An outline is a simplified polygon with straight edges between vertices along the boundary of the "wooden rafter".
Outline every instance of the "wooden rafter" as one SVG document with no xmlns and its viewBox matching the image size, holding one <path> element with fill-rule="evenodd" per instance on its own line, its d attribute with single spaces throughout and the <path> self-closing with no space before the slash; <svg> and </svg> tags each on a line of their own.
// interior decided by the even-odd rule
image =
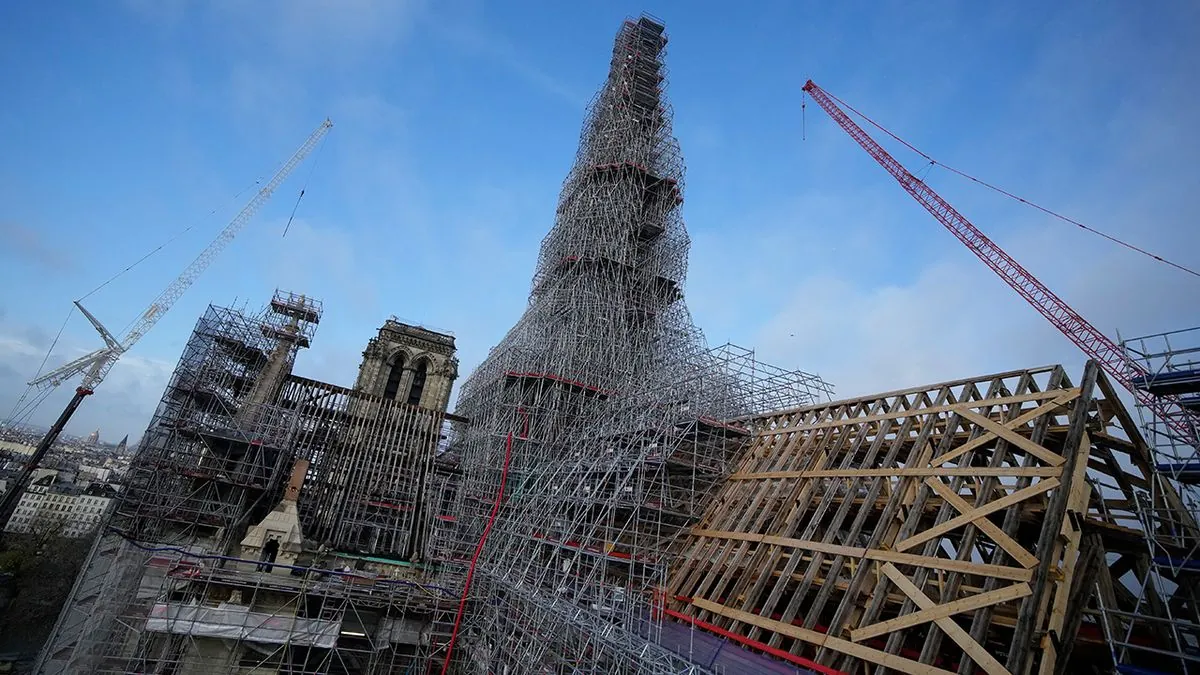
<svg viewBox="0 0 1200 675">
<path fill-rule="evenodd" d="M 910 673 L 983 671 L 993 675 L 1070 672 L 1065 659 L 1099 659 L 1099 621 L 1089 607 L 1096 583 L 1076 575 L 1092 573 L 1118 604 L 1121 575 L 1136 575 L 1144 560 L 1132 544 L 1137 536 L 1134 491 L 1149 483 L 1149 453 L 1120 402 L 1091 363 L 1079 387 L 1073 386 L 1060 366 L 1017 371 L 775 413 L 741 422 L 758 431 L 703 518 L 686 536 L 666 590 L 672 610 L 836 669 L 863 674 L 881 668 Z M 1104 546 L 1113 546 L 1132 561 L 1106 560 Z"/>
</svg>

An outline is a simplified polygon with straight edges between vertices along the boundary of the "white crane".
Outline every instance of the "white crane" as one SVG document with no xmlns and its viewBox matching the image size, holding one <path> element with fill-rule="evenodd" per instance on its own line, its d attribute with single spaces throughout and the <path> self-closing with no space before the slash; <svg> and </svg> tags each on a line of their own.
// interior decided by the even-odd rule
<svg viewBox="0 0 1200 675">
<path fill-rule="evenodd" d="M 221 232 L 174 281 L 167 286 L 133 325 L 120 341 L 94 316 L 77 301 L 76 305 L 103 339 L 104 346 L 34 379 L 29 385 L 43 390 L 55 387 L 70 379 L 82 374 L 83 378 L 74 396 L 41 441 L 19 476 L 0 502 L 0 537 L 28 483 L 30 477 L 84 398 L 93 393 L 120 357 L 142 338 L 175 303 L 254 216 L 295 168 L 308 156 L 334 124 L 327 118 L 319 126 Z"/>
</svg>

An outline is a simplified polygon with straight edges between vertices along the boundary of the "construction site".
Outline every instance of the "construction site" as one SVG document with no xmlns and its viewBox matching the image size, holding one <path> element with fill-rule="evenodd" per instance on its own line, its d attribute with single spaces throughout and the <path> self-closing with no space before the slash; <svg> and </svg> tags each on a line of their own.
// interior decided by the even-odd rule
<svg viewBox="0 0 1200 675">
<path fill-rule="evenodd" d="M 298 352 L 320 343 L 321 301 L 280 289 L 260 307 L 208 307 L 190 336 L 35 670 L 47 674 L 100 673 L 354 675 L 576 673 L 1024 675 L 1200 673 L 1200 501 L 1200 328 L 1114 341 L 1104 336 L 879 146 L 834 97 L 810 81 L 805 93 L 936 219 L 1088 355 L 1082 371 L 1042 364 L 842 400 L 818 374 L 764 364 L 751 348 L 709 345 L 684 300 L 690 240 L 683 222 L 684 165 L 667 96 L 665 23 L 646 15 L 624 21 L 616 34 L 608 77 L 588 107 L 578 150 L 537 257 L 525 312 L 456 389 L 458 361 L 453 333 L 391 318 L 367 339 L 353 388 L 334 385 L 294 373 Z M 62 371 L 85 376 L 72 406 L 89 394 L 116 358 L 153 324 L 149 323 Z M 265 199 L 329 128 L 326 121 L 256 199 Z M 217 249 L 209 249 L 186 274 L 194 278 Z M 163 292 L 167 308 L 191 281 Z M 261 202 L 252 202 L 234 223 L 240 228 Z"/>
</svg>

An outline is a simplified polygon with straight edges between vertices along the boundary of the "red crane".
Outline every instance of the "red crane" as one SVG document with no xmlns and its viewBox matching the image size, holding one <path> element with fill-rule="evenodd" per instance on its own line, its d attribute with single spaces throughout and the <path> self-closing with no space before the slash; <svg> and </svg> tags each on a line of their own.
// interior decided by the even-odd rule
<svg viewBox="0 0 1200 675">
<path fill-rule="evenodd" d="M 809 79 L 802 89 L 872 157 L 897 180 L 906 191 L 1001 278 L 1101 367 L 1112 378 L 1131 391 L 1139 402 L 1151 410 L 1181 439 L 1196 448 L 1200 416 L 1183 406 L 1178 397 L 1173 395 L 1154 395 L 1135 385 L 1147 382 L 1150 374 L 1128 357 L 1122 349 L 1079 314 L 983 233 L 931 188 L 907 170 L 843 111 L 830 95 Z"/>
</svg>

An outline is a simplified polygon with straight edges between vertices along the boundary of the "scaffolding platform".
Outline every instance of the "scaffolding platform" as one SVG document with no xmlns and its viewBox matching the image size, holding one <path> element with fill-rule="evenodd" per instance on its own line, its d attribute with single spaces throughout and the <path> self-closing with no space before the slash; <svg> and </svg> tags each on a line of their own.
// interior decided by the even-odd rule
<svg viewBox="0 0 1200 675">
<path fill-rule="evenodd" d="M 631 279 L 637 279 L 647 276 L 633 265 L 610 257 L 594 256 L 568 255 L 561 258 L 555 268 L 556 275 L 544 277 L 548 279 L 553 279 L 569 272 L 579 275 L 587 275 L 598 271 L 604 274 Z M 661 275 L 649 277 L 648 284 L 652 292 L 646 302 L 638 304 L 633 308 L 641 312 L 649 312 L 648 307 L 660 307 L 662 302 L 673 302 L 682 297 L 679 285 L 674 279 Z"/>
<path fill-rule="evenodd" d="M 1200 461 L 1193 461 L 1191 462 L 1180 462 L 1158 463 L 1155 466 L 1156 470 L 1160 472 L 1171 476 L 1178 481 L 1189 484 L 1200 484 Z"/>
<path fill-rule="evenodd" d="M 1175 570 L 1191 572 L 1200 572 L 1200 559 L 1190 558 L 1174 558 L 1163 556 L 1156 556 L 1151 559 L 1154 564 Z"/>
<path fill-rule="evenodd" d="M 618 162 L 593 166 L 591 170 L 599 178 L 617 181 L 631 178 L 645 190 L 644 198 L 649 205 L 661 201 L 665 201 L 673 205 L 681 204 L 683 199 L 676 179 L 657 176 L 646 167 L 631 161 Z M 658 227 L 658 234 L 662 233 L 662 228 Z"/>
<path fill-rule="evenodd" d="M 1188 369 L 1162 371 L 1135 378 L 1132 382 L 1134 386 L 1157 396 L 1195 394 L 1200 393 L 1200 368 Z"/>
<path fill-rule="evenodd" d="M 319 324 L 323 308 L 321 302 L 305 295 L 284 291 L 276 291 L 270 303 L 270 309 L 277 314 L 292 318 L 301 323 L 314 326 Z"/>
<path fill-rule="evenodd" d="M 521 382 L 527 385 L 535 385 L 541 383 L 545 383 L 550 386 L 559 386 L 580 391 L 586 395 L 604 398 L 612 393 L 572 379 L 548 373 L 507 371 L 505 375 L 511 382 Z"/>
<path fill-rule="evenodd" d="M 1174 675 L 1169 672 L 1140 667 L 1128 664 L 1119 664 L 1116 668 L 1121 675 Z"/>
</svg>

